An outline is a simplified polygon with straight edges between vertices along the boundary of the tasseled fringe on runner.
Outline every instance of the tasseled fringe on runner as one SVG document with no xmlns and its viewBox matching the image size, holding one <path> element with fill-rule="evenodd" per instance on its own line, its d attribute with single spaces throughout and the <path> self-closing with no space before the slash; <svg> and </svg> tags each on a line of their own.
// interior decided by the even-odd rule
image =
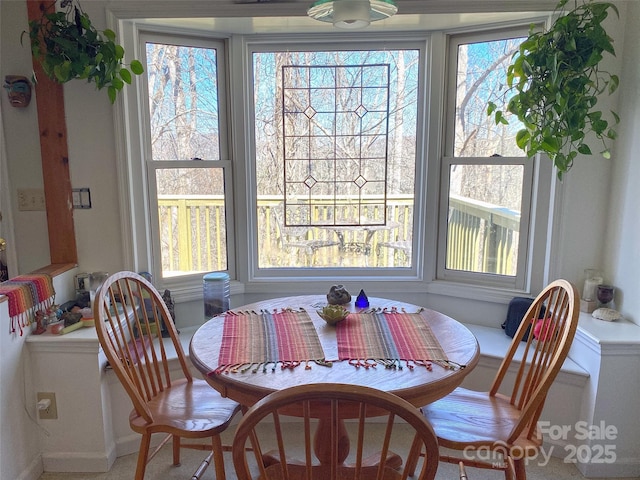
<svg viewBox="0 0 640 480">
<path fill-rule="evenodd" d="M 23 334 L 23 329 L 31 325 L 33 316 L 37 310 L 45 310 L 54 304 L 55 292 L 51 276 L 46 274 L 30 274 L 15 277 L 7 281 L 0 283 L 0 295 L 7 296 L 9 304 L 8 306 L 11 323 L 9 333 L 12 334 L 18 330 L 21 337 Z"/>
<path fill-rule="evenodd" d="M 275 372 L 279 367 L 281 370 L 294 369 L 303 364 L 305 370 L 311 369 L 314 363 L 321 366 L 329 367 L 333 367 L 333 362 L 322 359 L 314 359 L 316 360 L 298 361 L 275 361 L 256 363 L 232 365 L 223 365 L 210 372 L 209 375 L 216 375 L 234 373 L 261 373 Z"/>
<path fill-rule="evenodd" d="M 413 312 L 407 312 L 405 308 L 391 307 L 375 307 L 377 308 L 372 308 L 364 310 L 360 310 L 356 313 L 399 313 L 397 312 L 406 313 L 411 313 Z M 413 313 L 420 313 L 426 309 L 424 307 L 420 307 L 417 311 Z"/>
<path fill-rule="evenodd" d="M 367 369 L 372 368 L 376 368 L 378 364 L 383 366 L 387 369 L 402 370 L 405 368 L 411 371 L 418 367 L 424 367 L 427 371 L 432 371 L 434 363 L 445 369 L 450 370 L 464 369 L 466 365 L 447 360 L 415 360 L 393 359 L 348 359 L 349 364 L 357 368 L 363 368 Z"/>
</svg>

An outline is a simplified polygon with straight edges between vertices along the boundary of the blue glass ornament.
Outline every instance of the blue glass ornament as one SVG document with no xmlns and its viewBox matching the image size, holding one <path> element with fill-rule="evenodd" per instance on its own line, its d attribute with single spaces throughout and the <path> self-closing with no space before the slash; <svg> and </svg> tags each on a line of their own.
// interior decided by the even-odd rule
<svg viewBox="0 0 640 480">
<path fill-rule="evenodd" d="M 365 308 L 369 307 L 369 302 L 364 290 L 360 290 L 360 292 L 357 297 L 355 302 L 355 306 L 358 308 Z"/>
</svg>

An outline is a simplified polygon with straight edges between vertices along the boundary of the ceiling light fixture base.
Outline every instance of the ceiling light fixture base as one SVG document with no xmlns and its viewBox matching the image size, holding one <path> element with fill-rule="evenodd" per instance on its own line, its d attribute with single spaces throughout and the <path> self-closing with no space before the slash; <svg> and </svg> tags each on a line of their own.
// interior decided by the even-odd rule
<svg viewBox="0 0 640 480">
<path fill-rule="evenodd" d="M 357 29 L 366 27 L 372 22 L 382 20 L 390 17 L 397 13 L 397 7 L 392 0 L 318 0 L 308 9 L 307 13 L 311 18 L 328 23 L 332 23 L 335 27 L 345 29 Z"/>
</svg>

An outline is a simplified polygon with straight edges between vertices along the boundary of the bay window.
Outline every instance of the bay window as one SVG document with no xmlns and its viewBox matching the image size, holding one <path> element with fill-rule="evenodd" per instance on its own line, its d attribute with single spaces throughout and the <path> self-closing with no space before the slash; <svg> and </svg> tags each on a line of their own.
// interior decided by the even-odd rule
<svg viewBox="0 0 640 480">
<path fill-rule="evenodd" d="M 545 225 L 547 193 L 539 191 L 540 166 L 536 159 L 526 159 L 515 145 L 516 124 L 497 125 L 485 114 L 488 100 L 499 103 L 505 67 L 527 28 L 458 34 L 443 32 L 403 34 L 349 35 L 337 41 L 335 34 L 308 39 L 299 35 L 225 35 L 155 30 L 148 24 L 132 24 L 131 37 L 147 67 L 136 92 L 126 101 L 124 123 L 136 127 L 126 140 L 132 217 L 145 219 L 132 230 L 132 256 L 139 269 L 150 270 L 165 284 L 200 290 L 203 272 L 224 271 L 245 284 L 271 282 L 275 292 L 280 282 L 324 282 L 333 278 L 396 281 L 417 291 L 438 282 L 526 291 L 531 278 L 531 258 L 544 254 L 544 248 L 535 248 Z M 531 238 L 534 224 L 540 236 Z"/>
</svg>

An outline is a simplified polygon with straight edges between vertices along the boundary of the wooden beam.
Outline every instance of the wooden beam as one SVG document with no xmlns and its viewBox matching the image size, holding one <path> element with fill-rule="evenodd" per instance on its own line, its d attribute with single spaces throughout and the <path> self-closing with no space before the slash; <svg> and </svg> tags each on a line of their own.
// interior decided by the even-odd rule
<svg viewBox="0 0 640 480">
<path fill-rule="evenodd" d="M 37 60 L 33 58 L 33 68 L 36 76 L 35 95 L 37 106 L 44 186 L 51 261 L 52 264 L 77 264 L 77 250 L 73 217 L 72 190 L 70 177 L 63 86 L 47 77 Z M 45 8 L 52 6 L 52 1 L 27 0 L 28 21 L 40 19 Z"/>
</svg>

